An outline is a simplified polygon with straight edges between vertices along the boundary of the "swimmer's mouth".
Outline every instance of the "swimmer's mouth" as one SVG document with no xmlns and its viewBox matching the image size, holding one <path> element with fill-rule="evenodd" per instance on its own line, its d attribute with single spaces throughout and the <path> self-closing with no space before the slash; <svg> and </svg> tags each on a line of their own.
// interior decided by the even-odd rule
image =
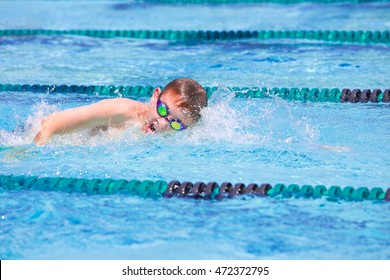
<svg viewBox="0 0 390 280">
<path fill-rule="evenodd" d="M 153 122 L 145 124 L 145 132 L 150 133 L 155 133 L 157 129 L 154 123 L 155 122 Z"/>
</svg>

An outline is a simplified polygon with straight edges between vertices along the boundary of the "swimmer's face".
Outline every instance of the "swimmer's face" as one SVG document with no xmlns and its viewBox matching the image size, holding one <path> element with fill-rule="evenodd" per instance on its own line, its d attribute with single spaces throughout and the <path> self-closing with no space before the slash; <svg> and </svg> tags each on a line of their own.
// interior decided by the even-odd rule
<svg viewBox="0 0 390 280">
<path fill-rule="evenodd" d="M 164 92 L 164 94 L 161 94 L 161 88 L 156 88 L 153 93 L 150 103 L 150 108 L 148 114 L 148 119 L 144 126 L 144 131 L 148 133 L 153 133 L 167 131 L 175 131 L 175 130 L 179 131 L 184 129 L 193 122 L 181 108 L 177 105 L 179 100 L 177 96 L 168 92 Z M 161 113 L 165 114 L 167 111 L 168 113 L 165 117 L 160 115 Z M 160 114 L 157 109 L 157 108 L 158 104 L 160 107 Z M 166 112 L 164 109 L 168 109 Z"/>
</svg>

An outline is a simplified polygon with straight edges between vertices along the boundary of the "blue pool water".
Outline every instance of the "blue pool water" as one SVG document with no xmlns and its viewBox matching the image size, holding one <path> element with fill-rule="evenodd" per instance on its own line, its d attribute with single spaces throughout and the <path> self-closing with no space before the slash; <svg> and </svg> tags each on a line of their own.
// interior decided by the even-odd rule
<svg viewBox="0 0 390 280">
<path fill-rule="evenodd" d="M 103 39 L 69 36 L 38 37 L 0 37 L 0 83 L 155 85 L 164 85 L 173 78 L 190 76 L 206 86 L 219 86 L 218 91 L 210 98 L 210 106 L 203 113 L 203 122 L 196 127 L 182 133 L 147 136 L 140 134 L 136 128 L 125 131 L 113 130 L 89 139 L 84 131 L 57 138 L 48 146 L 37 147 L 30 144 L 43 116 L 58 110 L 92 103 L 105 98 L 100 96 L 0 92 L 0 174 L 28 175 L 58 177 L 166 180 L 218 182 L 319 184 L 362 187 L 389 187 L 390 129 L 388 104 L 347 104 L 287 102 L 279 98 L 267 99 L 236 99 L 226 86 L 361 88 L 389 88 L 390 47 L 385 45 L 348 45 L 289 40 L 188 43 L 117 38 Z M 10 191 L 0 187 L 0 259 L 390 259 L 390 203 L 330 201 L 323 199 L 295 199 L 246 197 L 222 201 L 199 201 L 176 198 L 168 199 L 149 199 L 125 195 L 93 196 L 55 192 L 25 191 Z M 95 29 L 290 29 L 389 30 L 389 4 L 337 5 L 302 4 L 289 6 L 270 4 L 220 6 L 196 5 L 126 4 L 119 1 L 91 2 L 45 1 L 32 5 L 27 2 L 0 2 L 0 28 Z"/>
</svg>

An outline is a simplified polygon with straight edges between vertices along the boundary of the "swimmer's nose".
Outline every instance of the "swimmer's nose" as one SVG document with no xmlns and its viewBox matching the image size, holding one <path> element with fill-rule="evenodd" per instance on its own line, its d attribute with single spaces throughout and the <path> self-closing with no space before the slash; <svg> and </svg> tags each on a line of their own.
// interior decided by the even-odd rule
<svg viewBox="0 0 390 280">
<path fill-rule="evenodd" d="M 159 127 L 160 127 L 162 128 L 167 126 L 169 122 L 164 118 L 162 117 L 158 118 L 157 120 Z"/>
<path fill-rule="evenodd" d="M 165 129 L 169 124 L 169 123 L 165 118 L 161 117 L 157 119 L 157 123 L 159 128 L 161 129 Z"/>
</svg>

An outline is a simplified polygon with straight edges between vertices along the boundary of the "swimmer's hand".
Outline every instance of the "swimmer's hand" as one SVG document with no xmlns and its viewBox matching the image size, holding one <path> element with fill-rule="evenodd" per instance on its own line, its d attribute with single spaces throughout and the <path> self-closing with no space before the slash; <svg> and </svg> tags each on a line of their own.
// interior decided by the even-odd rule
<svg viewBox="0 0 390 280">
<path fill-rule="evenodd" d="M 43 145 L 47 143 L 51 137 L 51 136 L 48 135 L 41 131 L 39 131 L 36 135 L 33 140 L 36 145 Z"/>
<path fill-rule="evenodd" d="M 51 127 L 47 121 L 47 119 L 46 119 L 41 122 L 41 127 L 40 131 L 36 134 L 33 140 L 36 145 L 43 145 L 47 143 L 50 139 L 54 133 L 53 132 Z"/>
</svg>

